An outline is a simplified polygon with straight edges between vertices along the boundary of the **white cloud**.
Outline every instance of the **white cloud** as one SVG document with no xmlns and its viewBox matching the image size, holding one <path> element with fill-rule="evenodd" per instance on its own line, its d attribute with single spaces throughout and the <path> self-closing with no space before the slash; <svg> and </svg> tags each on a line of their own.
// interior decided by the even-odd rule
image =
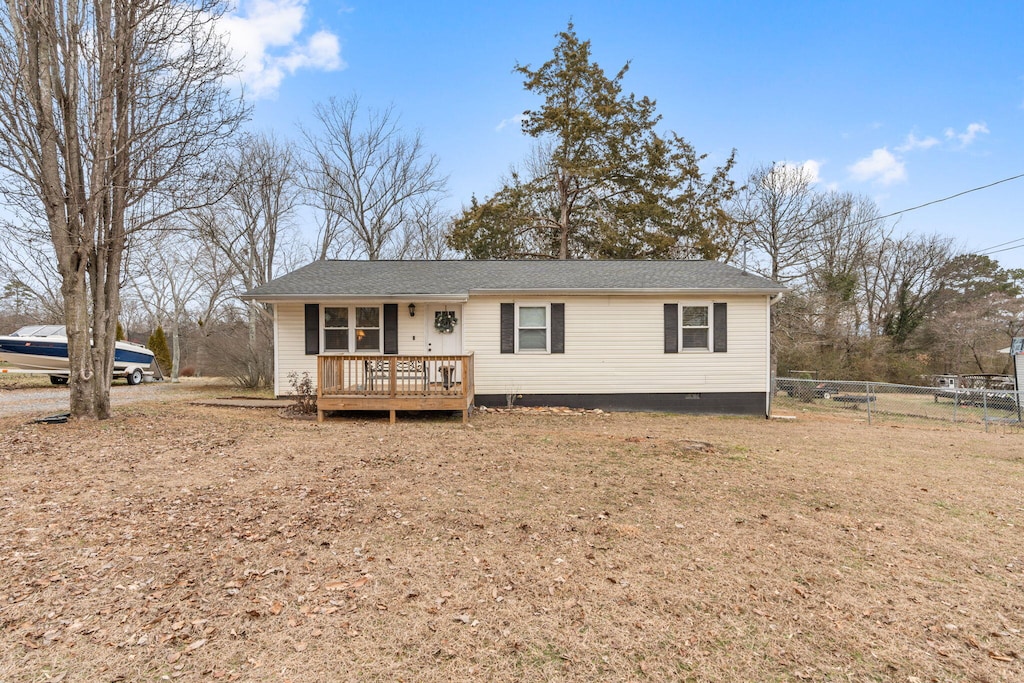
<svg viewBox="0 0 1024 683">
<path fill-rule="evenodd" d="M 965 132 L 957 136 L 963 146 L 967 146 L 973 143 L 979 134 L 988 134 L 989 130 L 984 122 L 974 123 L 969 124 Z"/>
<path fill-rule="evenodd" d="M 304 40 L 302 34 L 307 18 L 307 0 L 243 0 L 231 14 L 225 16 L 221 22 L 229 46 L 240 63 L 242 81 L 255 99 L 274 96 L 284 78 L 301 69 L 332 71 L 345 68 L 338 37 L 329 31 L 321 29 Z"/>
<path fill-rule="evenodd" d="M 502 120 L 495 128 L 496 131 L 500 131 L 512 124 L 520 125 L 528 118 L 526 114 L 521 114 Z"/>
<path fill-rule="evenodd" d="M 926 150 L 942 143 L 938 138 L 931 136 L 920 139 L 915 136 L 914 133 L 909 133 L 904 143 L 894 149 L 899 152 L 906 152 L 916 150 Z"/>
<path fill-rule="evenodd" d="M 774 165 L 771 173 L 796 182 L 805 182 L 809 184 L 815 184 L 821 182 L 820 174 L 821 162 L 811 159 L 801 163 L 787 162 L 779 162 Z"/>
<path fill-rule="evenodd" d="M 960 143 L 961 147 L 966 147 L 972 144 L 980 134 L 989 134 L 989 130 L 984 122 L 976 122 L 968 125 L 964 132 L 958 133 L 952 128 L 947 128 L 944 133 L 947 140 L 952 140 L 957 139 Z"/>
<path fill-rule="evenodd" d="M 883 147 L 875 150 L 869 156 L 859 160 L 848 169 L 855 180 L 861 182 L 872 181 L 885 185 L 906 180 L 906 171 L 904 163 Z"/>
</svg>

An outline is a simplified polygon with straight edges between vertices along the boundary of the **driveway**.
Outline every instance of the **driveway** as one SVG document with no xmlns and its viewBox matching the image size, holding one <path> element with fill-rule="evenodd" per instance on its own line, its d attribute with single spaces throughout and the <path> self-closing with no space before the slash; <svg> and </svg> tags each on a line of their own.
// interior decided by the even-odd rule
<svg viewBox="0 0 1024 683">
<path fill-rule="evenodd" d="M 0 389 L 0 417 L 24 415 L 34 418 L 63 413 L 69 410 L 69 391 L 67 387 Z M 198 393 L 191 391 L 189 385 L 166 382 L 155 382 L 132 386 L 116 382 L 111 388 L 111 402 L 114 407 L 126 405 L 136 402 L 167 400 L 188 400 L 198 397 Z"/>
</svg>

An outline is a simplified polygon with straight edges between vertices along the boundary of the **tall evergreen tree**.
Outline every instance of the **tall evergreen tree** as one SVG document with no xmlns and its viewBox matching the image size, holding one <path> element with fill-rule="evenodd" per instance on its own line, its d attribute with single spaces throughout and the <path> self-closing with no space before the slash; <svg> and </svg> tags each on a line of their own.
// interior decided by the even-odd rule
<svg viewBox="0 0 1024 683">
<path fill-rule="evenodd" d="M 475 198 L 453 225 L 448 244 L 472 258 L 662 258 L 678 256 L 717 257 L 723 247 L 721 237 L 730 219 L 723 206 L 736 192 L 729 175 L 735 154 L 708 176 L 699 168 L 705 158 L 677 133 L 658 134 L 654 99 L 623 93 L 622 82 L 629 68 L 628 62 L 611 79 L 591 57 L 590 41 L 580 41 L 571 23 L 560 35 L 552 58 L 534 70 L 528 65 L 516 65 L 527 90 L 545 98 L 541 108 L 524 112 L 523 131 L 541 143 L 523 171 L 514 171 L 500 190 L 480 203 Z"/>
<path fill-rule="evenodd" d="M 172 360 L 165 333 L 162 326 L 158 326 L 155 331 L 151 334 L 147 342 L 147 346 L 154 354 L 155 358 L 164 374 L 171 374 L 172 370 Z"/>
</svg>

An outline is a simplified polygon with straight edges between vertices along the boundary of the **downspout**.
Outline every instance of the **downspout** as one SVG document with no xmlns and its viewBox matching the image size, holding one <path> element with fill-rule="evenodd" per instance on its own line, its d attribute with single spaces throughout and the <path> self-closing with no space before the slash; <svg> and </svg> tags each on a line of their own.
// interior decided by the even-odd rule
<svg viewBox="0 0 1024 683">
<path fill-rule="evenodd" d="M 775 305 L 783 296 L 783 292 L 780 292 L 767 297 L 766 318 L 766 337 L 767 341 L 766 348 L 766 411 L 765 415 L 766 419 L 770 419 L 771 415 L 771 406 L 773 391 L 771 356 L 771 307 Z"/>
<path fill-rule="evenodd" d="M 274 397 L 276 398 L 282 395 L 280 391 L 279 372 L 280 364 L 279 351 L 280 347 L 279 340 L 279 324 L 278 313 L 279 305 L 273 302 L 273 355 L 274 389 Z"/>
</svg>

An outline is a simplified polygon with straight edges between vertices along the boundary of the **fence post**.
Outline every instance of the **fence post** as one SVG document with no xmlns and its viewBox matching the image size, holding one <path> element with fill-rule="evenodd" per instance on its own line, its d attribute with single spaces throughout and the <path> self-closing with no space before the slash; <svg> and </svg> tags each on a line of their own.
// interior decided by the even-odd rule
<svg viewBox="0 0 1024 683">
<path fill-rule="evenodd" d="M 959 402 L 959 388 L 955 382 L 954 385 L 954 390 L 953 415 L 952 420 L 955 425 L 957 418 L 957 410 Z"/>
<path fill-rule="evenodd" d="M 985 430 L 987 433 L 989 429 L 989 422 L 987 408 L 987 391 L 983 390 L 982 392 L 983 398 L 983 419 Z"/>
<path fill-rule="evenodd" d="M 871 383 L 866 383 L 866 388 L 865 393 L 866 397 L 867 417 L 869 425 L 872 424 L 871 405 L 872 400 L 871 389 Z"/>
</svg>

